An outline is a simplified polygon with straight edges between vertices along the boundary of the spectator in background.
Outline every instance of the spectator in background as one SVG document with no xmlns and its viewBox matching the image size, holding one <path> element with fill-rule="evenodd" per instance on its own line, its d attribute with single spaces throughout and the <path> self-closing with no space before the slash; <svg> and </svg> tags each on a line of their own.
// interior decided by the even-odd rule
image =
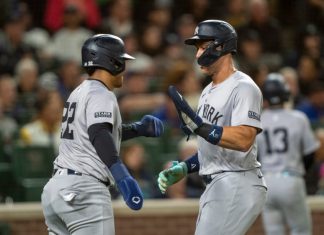
<svg viewBox="0 0 324 235">
<path fill-rule="evenodd" d="M 13 118 L 4 115 L 3 110 L 3 103 L 1 99 L 0 97 L 0 141 L 1 147 L 0 154 L 2 153 L 5 155 L 0 157 L 4 157 L 5 161 L 10 161 L 10 156 L 11 148 L 13 144 L 15 141 L 18 130 L 18 126 L 16 122 Z"/>
<path fill-rule="evenodd" d="M 147 19 L 148 24 L 151 24 L 156 26 L 160 28 L 164 34 L 165 34 L 170 31 L 171 24 L 172 20 L 172 13 L 171 8 L 172 4 L 168 1 L 155 1 L 155 2 L 154 6 L 150 10 L 148 14 Z"/>
<path fill-rule="evenodd" d="M 66 5 L 64 9 L 64 15 L 63 13 L 64 23 L 64 27 L 59 30 L 53 35 L 52 40 L 51 46 L 48 52 L 53 56 L 60 61 L 70 60 L 74 60 L 81 64 L 81 59 L 80 54 L 81 48 L 85 40 L 90 37 L 93 33 L 88 29 L 83 27 L 82 24 L 84 20 L 84 16 L 80 10 L 76 5 Z"/>
<path fill-rule="evenodd" d="M 324 82 L 322 81 L 315 81 L 310 84 L 308 92 L 305 99 L 295 108 L 305 113 L 310 120 L 313 127 L 315 127 L 319 125 L 324 125 Z"/>
<path fill-rule="evenodd" d="M 305 56 L 309 56 L 311 58 L 315 60 L 322 60 L 321 64 L 323 61 L 324 50 L 323 43 L 323 36 L 319 30 L 315 25 L 311 24 L 308 24 L 302 28 L 303 29 L 299 32 L 295 34 L 295 41 L 294 45 L 295 45 L 287 54 L 285 59 L 286 61 L 285 63 L 291 66 L 296 68 L 301 57 Z"/>
<path fill-rule="evenodd" d="M 63 107 L 63 100 L 58 92 L 53 91 L 48 93 L 44 97 L 40 97 L 37 104 L 38 110 L 38 114 L 35 120 L 23 126 L 20 131 L 20 140 L 21 144 L 25 145 L 48 146 L 53 146 L 55 153 L 58 153 L 61 131 L 61 123 Z"/>
<path fill-rule="evenodd" d="M 281 74 L 282 74 L 285 81 L 289 87 L 291 95 L 291 98 L 290 103 L 291 101 L 290 107 L 293 108 L 294 108 L 300 104 L 304 99 L 305 98 L 303 94 L 300 93 L 300 91 L 298 77 L 297 71 L 293 68 L 291 67 L 284 67 L 279 70 L 280 75 Z"/>
<path fill-rule="evenodd" d="M 234 28 L 238 28 L 242 26 L 247 23 L 248 19 L 247 18 L 247 7 L 246 9 L 247 0 L 229 0 L 227 1 L 226 2 L 226 10 L 227 14 L 225 16 L 225 21 L 226 21 L 231 24 Z"/>
<path fill-rule="evenodd" d="M 103 18 L 103 19 L 101 23 L 100 30 L 101 33 L 108 33 L 116 35 L 120 37 L 123 37 L 130 34 L 130 33 L 134 31 L 134 27 L 132 18 L 133 14 L 133 8 L 132 1 L 130 0 L 112 0 L 107 6 L 106 8 L 107 16 Z"/>
<path fill-rule="evenodd" d="M 282 51 L 282 41 L 281 30 L 280 25 L 275 18 L 270 15 L 269 2 L 266 0 L 249 0 L 248 9 L 248 18 L 249 16 L 248 22 L 241 27 L 237 29 L 239 38 L 246 30 L 253 30 L 259 33 L 262 47 L 265 53 L 273 53 L 280 54 Z"/>
<path fill-rule="evenodd" d="M 310 56 L 311 58 L 318 59 L 323 59 L 324 50 L 323 45 L 323 41 L 322 36 L 320 32 L 316 26 L 312 24 L 307 24 L 299 37 L 299 38 L 297 46 L 297 50 L 300 50 L 300 53 L 303 54 Z"/>
<path fill-rule="evenodd" d="M 20 125 L 24 124 L 32 120 L 36 113 L 36 103 L 39 89 L 38 82 L 38 65 L 34 59 L 28 58 L 22 58 L 17 64 L 15 70 L 15 74 L 17 86 L 17 105 L 16 103 L 17 120 Z"/>
<path fill-rule="evenodd" d="M 132 60 L 128 61 L 127 65 L 128 69 L 132 71 L 137 70 L 148 70 L 144 72 L 150 74 L 148 75 L 153 75 L 155 71 L 155 67 L 152 58 L 140 50 L 139 46 L 139 42 L 138 35 L 134 33 L 131 33 L 126 35 L 123 39 L 125 44 L 125 50 L 136 58 L 136 60 Z"/>
<path fill-rule="evenodd" d="M 164 124 L 165 130 L 165 134 L 163 135 L 167 135 L 171 138 L 169 139 L 172 143 L 173 139 L 173 138 L 177 138 L 183 134 L 179 130 L 180 122 L 178 116 L 178 114 L 173 102 L 169 96 L 168 96 L 165 91 L 165 100 L 164 104 L 157 108 L 153 111 L 152 115 L 160 119 Z"/>
<path fill-rule="evenodd" d="M 77 61 L 73 60 L 63 60 L 65 61 L 61 61 L 58 71 L 58 90 L 60 94 L 64 101 L 65 101 L 73 90 L 83 81 L 83 77 L 82 77 L 80 64 Z"/>
<path fill-rule="evenodd" d="M 165 75 L 165 80 L 161 83 L 163 84 L 162 88 L 165 92 L 171 84 L 172 85 L 176 86 L 178 90 L 185 98 L 191 107 L 197 107 L 200 94 L 202 90 L 200 77 L 197 77 L 195 72 L 193 69 L 191 64 L 184 60 L 180 61 L 174 62 Z"/>
<path fill-rule="evenodd" d="M 34 26 L 34 21 L 33 16 L 26 2 L 20 2 L 18 5 L 18 9 L 24 29 L 23 42 L 32 47 L 36 49 L 37 53 L 37 55 L 41 55 L 43 51 L 49 44 L 50 36 L 48 32 L 43 28 Z"/>
<path fill-rule="evenodd" d="M 51 32 L 55 32 L 62 28 L 64 24 L 64 15 L 67 7 L 71 5 L 75 6 L 78 10 L 82 16 L 87 27 L 91 29 L 95 29 L 99 26 L 101 19 L 100 12 L 97 5 L 96 0 L 47 0 L 44 15 L 44 24 L 47 29 Z"/>
<path fill-rule="evenodd" d="M 324 81 L 322 66 L 320 60 L 318 59 L 313 58 L 308 55 L 304 55 L 299 59 L 298 64 L 297 71 L 299 79 L 299 83 L 300 89 L 302 94 L 308 95 L 310 91 L 311 82 L 312 83 L 318 81 L 321 79 Z"/>
<path fill-rule="evenodd" d="M 263 82 L 268 71 L 271 71 L 279 69 L 281 62 L 281 57 L 275 54 L 264 53 L 263 47 L 260 36 L 258 32 L 254 30 L 247 30 L 243 33 L 241 33 L 241 39 L 238 46 L 239 52 L 236 58 L 236 62 L 239 68 L 244 72 L 251 75 L 255 82 L 260 86 Z"/>
<path fill-rule="evenodd" d="M 146 158 L 148 157 L 143 145 L 138 142 L 134 141 L 129 141 L 122 146 L 121 153 L 122 159 L 127 168 L 132 176 L 136 179 L 143 193 L 144 198 L 156 198 L 160 194 L 156 184 L 154 175 L 148 169 Z M 155 156 L 148 156 L 153 157 Z"/>
<path fill-rule="evenodd" d="M 50 65 L 51 60 L 50 56 L 45 52 L 50 45 L 50 35 L 47 30 L 41 27 L 35 26 L 34 21 L 34 17 L 28 6 L 27 2 L 18 2 L 18 11 L 24 28 L 23 43 L 35 50 L 35 55 L 37 59 L 39 66 L 39 70 L 42 71 L 49 68 L 51 64 Z"/>
<path fill-rule="evenodd" d="M 220 13 L 224 11 L 224 1 L 219 1 L 199 0 L 179 0 L 174 2 L 175 9 L 176 13 L 174 14 L 179 15 L 178 11 L 180 11 L 180 14 L 187 13 L 188 13 L 194 17 L 196 23 L 204 20 L 208 18 L 212 18 L 216 16 L 219 16 Z"/>
<path fill-rule="evenodd" d="M 189 14 L 183 14 L 176 19 L 175 24 L 175 29 L 173 35 L 172 33 L 173 41 L 175 41 L 176 40 L 178 45 L 182 48 L 182 53 L 185 58 L 189 61 L 193 63 L 194 61 L 195 53 L 196 53 L 195 49 L 184 44 L 183 45 L 183 41 L 191 36 L 194 31 L 197 24 L 193 16 Z"/>
<path fill-rule="evenodd" d="M 306 1 L 303 1 L 306 7 L 302 8 L 302 13 L 301 15 L 305 17 L 305 22 L 309 22 L 315 25 L 319 28 L 323 30 L 324 26 L 324 20 L 323 22 L 324 16 L 324 5 L 322 0 L 310 0 Z"/>
<path fill-rule="evenodd" d="M 165 95 L 160 92 L 152 92 L 150 87 L 153 78 L 149 75 L 153 65 L 153 61 L 146 61 L 149 63 L 143 63 L 133 64 L 128 70 L 124 77 L 124 83 L 123 87 L 119 92 L 118 97 L 119 107 L 124 119 L 127 120 L 132 120 L 133 118 L 137 118 L 143 115 L 143 113 L 148 113 L 152 112 L 157 108 L 163 105 L 165 101 Z"/>
<path fill-rule="evenodd" d="M 173 85 L 177 87 L 192 107 L 197 107 L 199 96 L 201 89 L 201 78 L 197 76 L 191 65 L 188 61 L 182 60 L 177 61 L 173 61 L 173 64 L 168 69 L 163 76 L 164 80 L 161 80 L 161 86 L 160 90 L 164 91 L 166 94 L 169 85 Z M 166 134 L 170 134 L 170 138 L 171 136 L 175 137 L 182 134 L 179 130 L 180 122 L 174 105 L 171 99 L 166 95 L 165 103 L 161 106 L 155 108 L 153 115 L 157 117 L 164 122 L 166 129 L 167 129 Z"/>
<path fill-rule="evenodd" d="M 236 57 L 236 62 L 241 70 L 247 74 L 251 74 L 250 70 L 255 69 L 255 68 L 260 66 L 260 64 L 265 62 L 260 58 L 263 56 L 263 49 L 259 34 L 256 31 L 252 30 L 248 30 L 244 32 L 243 36 L 241 36 L 241 39 L 238 46 L 239 54 L 240 55 Z"/>
<path fill-rule="evenodd" d="M 7 20 L 3 28 L 3 32 L 0 31 L 0 74 L 8 73 L 12 75 L 14 74 L 14 70 L 17 63 L 22 57 L 29 56 L 35 56 L 34 50 L 29 46 L 23 42 L 24 31 L 25 29 L 22 21 L 20 15 L 12 15 Z"/>
<path fill-rule="evenodd" d="M 0 98 L 2 101 L 2 111 L 5 116 L 16 119 L 16 106 L 17 96 L 16 83 L 14 79 L 14 78 L 9 75 L 2 75 L 0 78 Z"/>
<path fill-rule="evenodd" d="M 142 51 L 153 58 L 156 57 L 162 53 L 164 48 L 164 42 L 165 44 L 164 38 L 165 34 L 161 28 L 153 24 L 148 24 L 150 25 L 145 26 L 140 36 L 140 50 Z"/>
<path fill-rule="evenodd" d="M 45 72 L 39 76 L 39 84 L 40 92 L 39 90 L 40 96 L 41 96 L 50 91 L 54 91 L 58 90 L 59 86 L 59 78 L 56 73 L 52 72 Z M 61 95 L 62 97 L 62 94 Z"/>
</svg>

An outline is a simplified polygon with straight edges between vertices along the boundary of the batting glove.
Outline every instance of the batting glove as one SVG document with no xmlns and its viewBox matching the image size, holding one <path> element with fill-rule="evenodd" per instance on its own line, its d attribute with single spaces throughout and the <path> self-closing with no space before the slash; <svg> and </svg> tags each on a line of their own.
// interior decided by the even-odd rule
<svg viewBox="0 0 324 235">
<path fill-rule="evenodd" d="M 153 137 L 158 137 L 162 135 L 164 131 L 164 127 L 162 121 L 159 119 L 153 116 L 149 115 L 145 115 L 141 120 L 141 121 L 133 123 L 133 128 L 137 131 L 140 136 Z"/>
<path fill-rule="evenodd" d="M 157 180 L 160 191 L 164 194 L 166 191 L 167 187 L 168 187 L 176 183 L 182 179 L 187 175 L 188 171 L 187 165 L 183 162 L 173 161 L 171 167 L 159 173 L 159 175 L 158 180 Z"/>
<path fill-rule="evenodd" d="M 195 130 L 203 124 L 203 120 L 200 118 L 196 112 L 194 112 L 187 102 L 177 90 L 174 86 L 169 86 L 168 91 L 168 93 L 170 97 L 173 101 L 179 116 L 181 122 L 181 126 L 180 126 L 184 133 L 188 135 L 192 134 Z"/>
<path fill-rule="evenodd" d="M 116 182 L 118 188 L 123 197 L 125 202 L 130 209 L 134 210 L 138 210 L 142 208 L 143 202 L 143 195 L 141 190 L 136 181 L 129 173 L 127 169 L 124 164 L 123 164 L 119 161 L 111 166 L 109 169 Z"/>
</svg>

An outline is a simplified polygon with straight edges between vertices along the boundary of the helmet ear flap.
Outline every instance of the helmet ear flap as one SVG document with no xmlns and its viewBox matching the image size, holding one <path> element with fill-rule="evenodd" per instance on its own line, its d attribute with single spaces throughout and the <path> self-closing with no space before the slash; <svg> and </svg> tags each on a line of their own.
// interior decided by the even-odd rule
<svg viewBox="0 0 324 235">
<path fill-rule="evenodd" d="M 115 75 L 124 71 L 125 69 L 125 61 L 120 61 L 115 59 L 111 59 L 112 67 L 113 65 L 115 72 L 116 70 L 116 74 L 112 74 Z"/>
</svg>

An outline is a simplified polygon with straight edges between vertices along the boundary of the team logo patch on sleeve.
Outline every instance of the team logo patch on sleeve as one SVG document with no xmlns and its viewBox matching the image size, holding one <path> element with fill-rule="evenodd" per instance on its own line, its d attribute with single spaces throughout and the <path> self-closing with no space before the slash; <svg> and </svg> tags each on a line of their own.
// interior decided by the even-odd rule
<svg viewBox="0 0 324 235">
<path fill-rule="evenodd" d="M 256 120 L 260 121 L 260 115 L 255 112 L 251 111 L 248 111 L 248 117 Z"/>
<path fill-rule="evenodd" d="M 94 115 L 95 118 L 100 118 L 104 117 L 111 118 L 112 117 L 112 113 L 110 112 L 95 112 Z"/>
</svg>

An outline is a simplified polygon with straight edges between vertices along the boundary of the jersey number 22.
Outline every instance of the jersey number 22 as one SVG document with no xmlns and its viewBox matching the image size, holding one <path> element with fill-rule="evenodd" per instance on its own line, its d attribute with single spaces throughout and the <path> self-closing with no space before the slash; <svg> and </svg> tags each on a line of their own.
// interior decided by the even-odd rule
<svg viewBox="0 0 324 235">
<path fill-rule="evenodd" d="M 70 129 L 69 124 L 70 124 L 74 121 L 76 105 L 76 102 L 71 102 L 73 103 L 67 102 L 65 102 L 64 107 L 64 111 L 62 119 L 62 127 L 61 138 L 68 139 L 74 139 L 73 131 L 74 130 Z M 64 126 L 65 124 L 65 128 L 64 130 Z M 66 121 L 66 125 L 65 123 Z"/>
</svg>

